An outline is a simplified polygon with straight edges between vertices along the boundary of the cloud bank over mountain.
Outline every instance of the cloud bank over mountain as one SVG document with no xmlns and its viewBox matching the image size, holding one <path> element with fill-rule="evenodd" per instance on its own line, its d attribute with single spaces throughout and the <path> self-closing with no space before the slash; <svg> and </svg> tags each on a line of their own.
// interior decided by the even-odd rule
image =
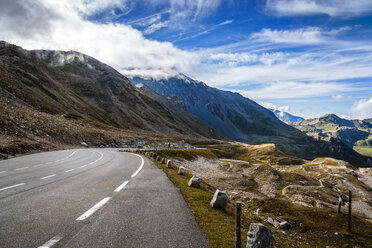
<svg viewBox="0 0 372 248">
<path fill-rule="evenodd" d="M 125 0 L 74 0 L 52 0 L 18 1 L 2 0 L 0 4 L 0 39 L 30 49 L 76 50 L 92 56 L 108 64 L 129 77 L 140 76 L 146 78 L 167 78 L 177 75 L 178 71 L 212 86 L 222 89 L 235 91 L 255 100 L 271 102 L 279 106 L 283 100 L 295 114 L 307 117 L 315 117 L 325 113 L 316 112 L 319 107 L 312 105 L 305 107 L 305 102 L 321 101 L 332 108 L 328 111 L 346 115 L 351 106 L 368 97 L 372 90 L 372 47 L 370 40 L 372 4 L 365 0 L 357 0 L 349 3 L 332 0 L 323 1 L 311 0 L 272 0 L 264 1 L 260 4 L 226 0 L 147 0 L 143 1 Z M 344 104 L 342 113 L 340 102 Z M 331 97 L 340 95 L 349 97 Z M 308 113 L 300 110 L 309 109 Z"/>
</svg>

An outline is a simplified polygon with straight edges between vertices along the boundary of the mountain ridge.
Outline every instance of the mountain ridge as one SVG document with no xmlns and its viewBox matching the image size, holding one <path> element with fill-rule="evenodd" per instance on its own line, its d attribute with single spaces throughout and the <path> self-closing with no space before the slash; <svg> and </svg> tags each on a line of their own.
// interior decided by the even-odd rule
<svg viewBox="0 0 372 248">
<path fill-rule="evenodd" d="M 191 136 L 212 137 L 207 133 L 201 135 L 183 123 L 175 113 L 171 113 L 160 103 L 137 90 L 127 78 L 112 68 L 87 55 L 72 51 L 67 52 L 63 51 L 36 50 L 28 51 L 16 46 L 3 42 L 0 46 L 2 80 L 0 84 L 4 96 L 50 114 L 69 113 L 77 113 L 86 118 L 94 119 L 111 126 L 138 131 L 146 131 L 160 134 L 187 137 Z M 204 122 L 199 125 L 207 126 Z"/>
<path fill-rule="evenodd" d="M 352 120 L 344 119 L 334 114 L 327 114 L 318 118 L 314 118 L 305 120 L 298 123 L 291 123 L 292 126 L 295 127 L 311 136 L 321 139 L 331 138 L 337 138 L 344 142 L 348 146 L 360 152 L 361 148 L 364 152 L 368 149 L 372 150 L 372 123 L 368 120 Z M 372 153 L 367 151 L 365 154 L 367 155 Z"/>
<path fill-rule="evenodd" d="M 226 136 L 232 139 L 250 144 L 275 143 L 280 150 L 290 155 L 310 160 L 320 156 L 328 156 L 347 161 L 358 166 L 371 166 L 371 161 L 349 148 L 337 139 L 320 140 L 309 136 L 279 120 L 274 113 L 251 100 L 236 93 L 225 91 L 210 87 L 205 84 L 187 77 L 183 75 L 183 77 L 173 77 L 166 79 L 152 79 L 136 77 L 131 78 L 132 83 L 138 85 L 143 85 L 165 98 L 173 99 L 178 105 L 186 111 L 200 118 Z M 186 83 L 183 78 L 188 78 Z"/>
</svg>

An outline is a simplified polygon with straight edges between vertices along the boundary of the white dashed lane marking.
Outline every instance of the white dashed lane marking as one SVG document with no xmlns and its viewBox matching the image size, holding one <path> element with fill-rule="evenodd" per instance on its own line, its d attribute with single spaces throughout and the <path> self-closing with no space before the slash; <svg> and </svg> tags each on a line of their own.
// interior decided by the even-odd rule
<svg viewBox="0 0 372 248">
<path fill-rule="evenodd" d="M 84 220 L 94 213 L 100 208 L 106 204 L 111 198 L 112 197 L 107 197 L 103 199 L 82 215 L 75 220 L 80 221 Z"/>
<path fill-rule="evenodd" d="M 50 178 L 56 176 L 56 174 L 51 174 L 53 175 L 46 176 L 40 179 L 42 179 L 42 180 Z"/>
<path fill-rule="evenodd" d="M 41 246 L 37 247 L 40 248 L 49 248 L 51 247 L 62 239 L 62 236 L 58 235 L 57 235 L 51 239 Z"/>
<path fill-rule="evenodd" d="M 124 183 L 119 186 L 119 187 L 114 190 L 114 192 L 120 192 L 129 182 L 130 181 L 125 181 Z"/>
<path fill-rule="evenodd" d="M 13 188 L 20 186 L 25 184 L 26 183 L 22 183 L 18 184 L 10 186 L 0 189 L 0 191 L 1 191 Z"/>
</svg>

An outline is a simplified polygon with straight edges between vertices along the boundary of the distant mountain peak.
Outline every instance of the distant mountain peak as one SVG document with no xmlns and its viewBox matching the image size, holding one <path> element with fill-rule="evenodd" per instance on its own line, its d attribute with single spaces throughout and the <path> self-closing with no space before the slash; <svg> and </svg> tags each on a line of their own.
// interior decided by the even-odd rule
<svg viewBox="0 0 372 248">
<path fill-rule="evenodd" d="M 304 118 L 297 116 L 295 116 L 287 112 L 273 109 L 269 108 L 268 109 L 270 110 L 275 114 L 277 118 L 286 123 L 293 122 L 300 122 L 304 120 Z"/>
</svg>

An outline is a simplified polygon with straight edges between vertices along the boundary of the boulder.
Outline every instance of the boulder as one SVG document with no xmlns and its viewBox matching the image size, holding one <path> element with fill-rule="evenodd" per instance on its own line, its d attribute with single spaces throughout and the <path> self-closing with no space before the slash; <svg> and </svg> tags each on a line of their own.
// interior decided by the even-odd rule
<svg viewBox="0 0 372 248">
<path fill-rule="evenodd" d="M 189 180 L 188 185 L 191 187 L 200 188 L 200 184 L 202 181 L 202 179 L 195 176 L 194 176 Z"/>
<path fill-rule="evenodd" d="M 268 217 L 267 222 L 276 228 L 278 228 L 280 226 L 280 222 L 277 220 L 270 217 Z"/>
<path fill-rule="evenodd" d="M 223 210 L 225 210 L 227 206 L 229 198 L 226 192 L 222 191 L 221 191 L 217 189 L 215 192 L 213 197 L 210 203 L 212 208 L 219 208 Z"/>
<path fill-rule="evenodd" d="M 172 162 L 173 161 L 169 160 L 167 162 L 167 168 L 172 168 Z"/>
<path fill-rule="evenodd" d="M 164 157 L 161 161 L 161 164 L 165 164 L 166 163 L 166 159 Z"/>
<path fill-rule="evenodd" d="M 180 166 L 178 172 L 179 175 L 184 175 L 186 168 L 182 166 Z"/>
<path fill-rule="evenodd" d="M 290 223 L 286 221 L 282 221 L 282 223 L 281 221 L 279 225 L 281 229 L 286 229 L 291 227 Z"/>
<path fill-rule="evenodd" d="M 81 142 L 81 145 L 87 147 L 88 147 L 88 144 L 85 142 Z"/>
<path fill-rule="evenodd" d="M 274 245 L 274 236 L 271 230 L 265 226 L 259 223 L 252 223 L 247 234 L 247 248 L 275 248 Z"/>
<path fill-rule="evenodd" d="M 231 197 L 232 200 L 240 199 L 241 197 L 241 195 L 240 194 L 236 192 L 232 192 Z"/>
</svg>

